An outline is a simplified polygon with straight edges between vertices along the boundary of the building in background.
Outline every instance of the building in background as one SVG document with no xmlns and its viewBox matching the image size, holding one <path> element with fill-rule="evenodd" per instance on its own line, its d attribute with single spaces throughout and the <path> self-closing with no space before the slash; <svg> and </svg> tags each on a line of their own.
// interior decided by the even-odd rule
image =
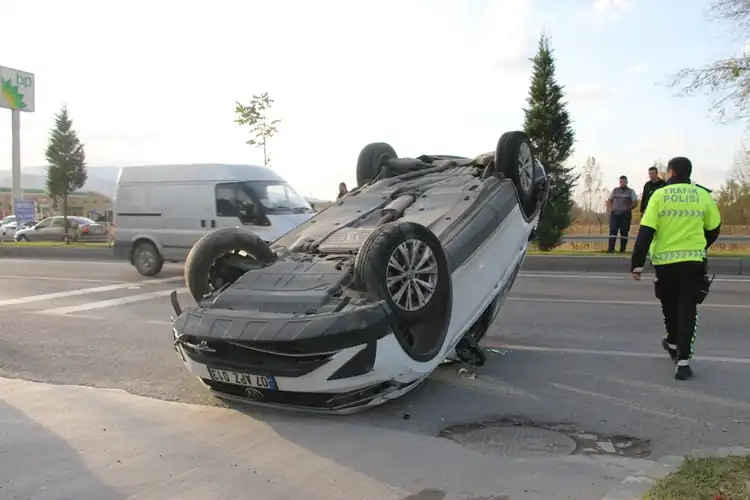
<svg viewBox="0 0 750 500">
<path fill-rule="evenodd" d="M 112 220 L 112 200 L 96 191 L 78 191 L 68 196 L 68 215 L 88 217 L 95 220 Z M 35 200 L 37 209 L 37 220 L 54 215 L 62 215 L 62 200 L 57 200 L 57 206 L 54 206 L 52 198 L 43 190 L 35 189 L 24 189 L 24 200 Z M 11 187 L 0 187 L 0 218 L 12 214 Z"/>
</svg>

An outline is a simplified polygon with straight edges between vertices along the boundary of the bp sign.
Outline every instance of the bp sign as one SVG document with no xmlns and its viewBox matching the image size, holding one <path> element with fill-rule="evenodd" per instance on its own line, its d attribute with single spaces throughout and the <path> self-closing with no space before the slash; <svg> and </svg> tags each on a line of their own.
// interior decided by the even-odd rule
<svg viewBox="0 0 750 500">
<path fill-rule="evenodd" d="M 0 108 L 4 108 L 14 110 L 26 112 L 33 112 L 35 105 L 35 79 L 33 74 L 9 68 L 0 67 Z"/>
</svg>

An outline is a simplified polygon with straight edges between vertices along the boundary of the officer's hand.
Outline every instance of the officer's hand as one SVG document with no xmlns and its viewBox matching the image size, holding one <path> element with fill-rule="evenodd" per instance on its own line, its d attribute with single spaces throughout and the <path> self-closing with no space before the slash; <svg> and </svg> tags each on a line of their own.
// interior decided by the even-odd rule
<svg viewBox="0 0 750 500">
<path fill-rule="evenodd" d="M 639 281 L 642 279 L 642 274 L 643 268 L 641 267 L 637 267 L 631 271 L 632 276 L 634 280 Z"/>
</svg>

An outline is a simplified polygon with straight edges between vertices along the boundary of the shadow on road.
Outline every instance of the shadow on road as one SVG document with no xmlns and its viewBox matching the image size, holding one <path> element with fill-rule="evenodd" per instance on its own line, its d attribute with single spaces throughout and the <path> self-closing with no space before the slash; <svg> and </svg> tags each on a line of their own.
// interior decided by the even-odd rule
<svg viewBox="0 0 750 500">
<path fill-rule="evenodd" d="M 42 426 L 24 413 L 0 400 L 0 421 L 2 425 L 0 444 L 0 499 L 21 499 L 58 500 L 74 498 L 78 500 L 118 500 L 126 498 L 106 484 L 84 463 L 77 450 L 71 448 L 66 441 L 50 430 Z"/>
</svg>

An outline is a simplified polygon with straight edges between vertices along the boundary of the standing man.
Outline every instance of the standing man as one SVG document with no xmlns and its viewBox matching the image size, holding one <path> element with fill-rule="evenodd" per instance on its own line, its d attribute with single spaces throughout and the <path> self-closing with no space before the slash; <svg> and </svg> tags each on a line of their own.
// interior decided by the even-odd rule
<svg viewBox="0 0 750 500">
<path fill-rule="evenodd" d="M 337 198 L 338 199 L 347 194 L 348 192 L 347 186 L 345 182 L 340 182 L 338 189 L 338 193 Z"/>
<path fill-rule="evenodd" d="M 654 165 L 648 169 L 649 182 L 648 180 L 645 184 L 642 193 L 640 205 L 640 210 L 642 217 L 645 212 L 649 199 L 654 191 L 666 185 L 666 181 L 659 177 L 658 170 Z"/>
<path fill-rule="evenodd" d="M 610 213 L 609 242 L 608 247 L 608 253 L 614 253 L 616 239 L 619 231 L 620 237 L 620 252 L 624 253 L 626 249 L 628 236 L 629 231 L 632 219 L 632 211 L 637 200 L 637 195 L 635 191 L 628 186 L 628 180 L 626 176 L 622 175 L 619 179 L 619 186 L 613 190 L 607 202 Z"/>
<path fill-rule="evenodd" d="M 700 186 L 691 184 L 692 164 L 688 158 L 676 157 L 668 162 L 668 180 L 666 186 L 654 191 L 641 223 L 631 261 L 631 270 L 634 280 L 640 280 L 648 252 L 655 271 L 655 294 L 661 303 L 666 332 L 662 345 L 676 364 L 675 380 L 686 380 L 693 376 L 690 364 L 697 327 L 697 305 L 702 303 L 708 293 L 710 283 L 706 274 L 706 250 L 717 240 L 720 230 L 720 213 L 708 190 Z"/>
</svg>

